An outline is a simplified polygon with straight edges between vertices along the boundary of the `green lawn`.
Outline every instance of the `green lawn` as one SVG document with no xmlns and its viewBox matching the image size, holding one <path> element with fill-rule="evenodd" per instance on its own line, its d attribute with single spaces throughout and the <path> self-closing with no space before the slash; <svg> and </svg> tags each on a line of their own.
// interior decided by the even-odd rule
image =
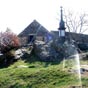
<svg viewBox="0 0 88 88">
<path fill-rule="evenodd" d="M 68 88 L 72 85 L 77 85 L 78 80 L 77 80 L 75 75 L 67 72 L 67 70 L 63 70 L 62 61 L 61 63 L 57 63 L 43 62 L 39 61 L 29 62 L 22 60 L 20 60 L 16 62 L 12 65 L 7 68 L 0 69 L 0 88 Z M 82 78 L 83 82 L 83 84 L 88 85 L 87 82 L 88 78 Z M 23 65 L 26 66 L 28 67 L 22 67 Z"/>
</svg>

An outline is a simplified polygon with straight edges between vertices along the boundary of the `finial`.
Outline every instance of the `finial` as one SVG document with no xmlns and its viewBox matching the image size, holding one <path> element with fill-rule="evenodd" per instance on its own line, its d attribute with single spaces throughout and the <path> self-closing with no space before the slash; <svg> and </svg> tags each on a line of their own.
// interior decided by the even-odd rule
<svg viewBox="0 0 88 88">
<path fill-rule="evenodd" d="M 63 9 L 62 11 L 63 7 L 61 5 L 60 9 L 61 7 L 61 20 L 63 20 Z"/>
<path fill-rule="evenodd" d="M 62 9 L 63 7 L 61 5 L 60 9 L 61 7 L 60 13 L 61 11 L 61 15 L 60 18 L 61 16 L 60 20 L 61 18 L 60 23 L 60 27 L 61 29 L 65 29 L 65 24 L 63 18 L 63 10 Z"/>
</svg>

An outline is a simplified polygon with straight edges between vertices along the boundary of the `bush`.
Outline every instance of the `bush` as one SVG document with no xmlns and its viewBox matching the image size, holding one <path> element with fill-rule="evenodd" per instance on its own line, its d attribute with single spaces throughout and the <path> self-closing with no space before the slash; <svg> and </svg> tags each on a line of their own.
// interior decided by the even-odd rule
<svg viewBox="0 0 88 88">
<path fill-rule="evenodd" d="M 20 44 L 19 42 L 19 38 L 13 33 L 11 31 L 7 31 L 2 33 L 1 31 L 0 36 L 0 47 L 1 53 L 4 53 L 2 54 L 6 53 L 11 50 L 14 49 L 18 48 Z"/>
<path fill-rule="evenodd" d="M 7 66 L 7 64 L 11 64 L 13 60 L 14 55 L 14 53 L 15 55 L 14 50 L 18 48 L 20 44 L 19 41 L 19 39 L 16 34 L 15 34 L 9 30 L 5 31 L 7 32 L 0 32 L 0 50 L 4 57 L 5 58 L 1 61 L 0 62 L 3 62 L 0 64 L 5 63 Z"/>
</svg>

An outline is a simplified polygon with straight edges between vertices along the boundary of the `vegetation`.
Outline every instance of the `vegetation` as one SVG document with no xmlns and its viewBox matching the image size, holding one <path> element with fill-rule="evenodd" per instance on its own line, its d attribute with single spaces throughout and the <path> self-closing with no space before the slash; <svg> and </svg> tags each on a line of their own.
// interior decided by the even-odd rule
<svg viewBox="0 0 88 88">
<path fill-rule="evenodd" d="M 3 55 L 3 56 L 0 60 L 0 64 L 1 62 L 0 67 L 1 65 L 5 66 L 6 64 L 6 66 L 13 62 L 13 59 L 15 52 L 14 50 L 18 48 L 20 44 L 19 39 L 13 32 L 12 33 L 10 29 L 7 29 L 6 32 L 0 32 L 0 51 Z"/>
<path fill-rule="evenodd" d="M 88 30 L 88 24 L 87 26 L 88 22 L 88 17 L 87 13 L 80 13 L 82 14 L 75 13 L 71 12 L 73 11 L 67 11 L 69 12 L 65 13 L 64 18 L 65 18 L 66 26 L 69 32 L 79 33 L 83 33 L 82 34 Z"/>
<path fill-rule="evenodd" d="M 69 72 L 70 67 L 71 69 L 71 67 L 73 63 L 74 65 L 73 60 L 66 60 L 65 62 L 67 63 L 64 68 L 63 70 L 63 61 L 58 61 L 60 60 L 53 62 L 44 62 L 39 60 L 37 56 L 34 55 L 34 54 L 30 56 L 29 54 L 25 54 L 22 58 L 23 58 L 25 59 L 21 59 L 16 62 L 12 63 L 11 61 L 11 65 L 6 68 L 5 67 L 0 69 L 0 88 L 70 88 L 70 86 L 74 85 L 78 85 L 79 81 L 77 77 L 78 76 L 73 73 Z M 11 58 L 7 57 L 10 55 L 10 56 L 12 55 L 13 57 L 14 52 L 14 48 L 17 48 L 15 47 L 9 49 L 12 49 L 8 52 L 6 53 L 2 53 L 7 55 L 6 57 L 8 58 L 6 58 L 0 58 L 0 63 L 2 64 L 1 60 L 4 59 L 4 60 L 7 59 L 9 61 Z M 87 82 L 88 78 L 88 77 L 83 76 L 82 79 L 82 84 L 88 86 Z M 82 64 L 86 63 L 86 65 L 88 61 L 86 59 L 85 61 L 81 61 L 81 65 Z M 4 46 L 2 47 L 5 49 L 7 49 Z M 7 63 L 9 64 L 8 62 Z"/>
<path fill-rule="evenodd" d="M 3 54 L 6 53 L 11 50 L 15 48 L 19 47 L 20 44 L 19 41 L 18 37 L 12 32 L 11 33 L 10 29 L 7 29 L 6 32 L 0 32 L 0 50 Z"/>
<path fill-rule="evenodd" d="M 16 62 L 12 65 L 7 68 L 0 69 L 0 88 L 68 88 L 73 85 L 77 85 L 78 81 L 77 83 L 78 80 L 77 80 L 75 75 L 67 72 L 67 70 L 63 70 L 62 67 L 62 62 L 59 64 L 58 64 L 54 62 L 42 62 L 33 60 L 33 63 L 31 59 L 30 61 L 32 62 L 28 62 L 24 60 L 18 60 L 20 61 Z M 87 85 L 87 82 L 88 78 L 83 78 L 82 81 L 83 79 L 83 84 L 86 85 Z"/>
</svg>

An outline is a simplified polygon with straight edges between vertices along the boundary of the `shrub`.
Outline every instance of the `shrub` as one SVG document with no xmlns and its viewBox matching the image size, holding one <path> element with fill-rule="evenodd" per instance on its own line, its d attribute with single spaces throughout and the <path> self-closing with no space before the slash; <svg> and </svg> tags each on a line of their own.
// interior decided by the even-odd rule
<svg viewBox="0 0 88 88">
<path fill-rule="evenodd" d="M 16 34 L 15 34 L 10 31 L 7 31 L 2 33 L 1 31 L 0 36 L 0 49 L 2 53 L 5 53 L 11 50 L 19 47 L 20 43 L 19 44 L 19 39 Z"/>
<path fill-rule="evenodd" d="M 20 44 L 19 41 L 19 39 L 16 34 L 15 34 L 9 30 L 5 31 L 7 32 L 0 32 L 0 50 L 4 57 L 5 58 L 1 60 L 0 63 L 3 64 L 3 62 L 6 66 L 11 64 L 12 63 L 14 59 L 13 59 L 15 54 L 14 50 L 18 48 Z"/>
</svg>

